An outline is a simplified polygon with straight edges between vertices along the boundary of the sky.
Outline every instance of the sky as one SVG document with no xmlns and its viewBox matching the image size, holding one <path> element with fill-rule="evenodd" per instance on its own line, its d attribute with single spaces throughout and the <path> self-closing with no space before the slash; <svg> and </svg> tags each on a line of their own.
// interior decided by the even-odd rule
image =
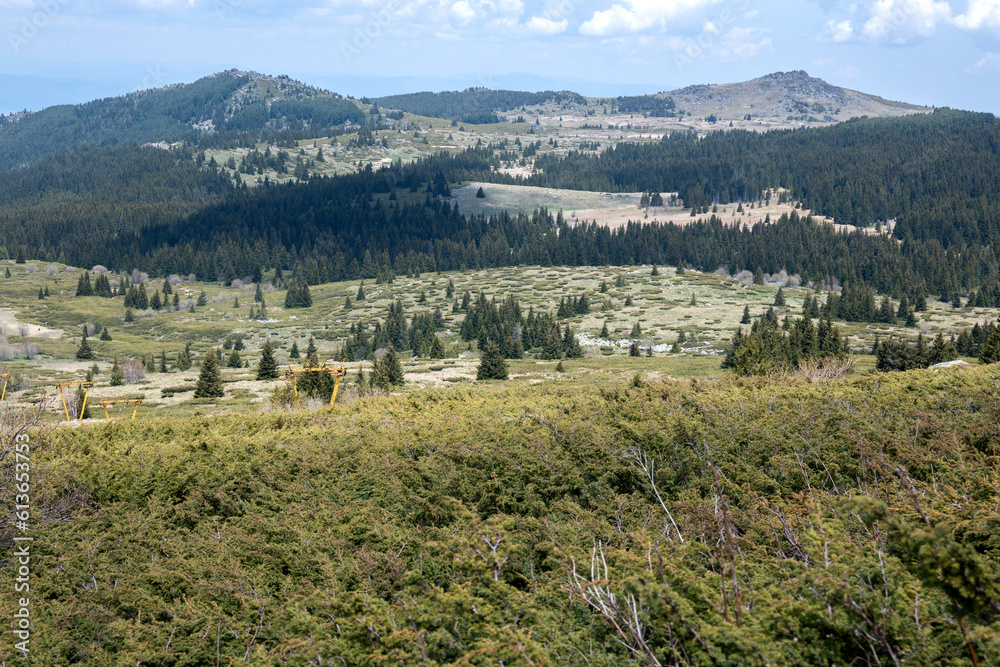
<svg viewBox="0 0 1000 667">
<path fill-rule="evenodd" d="M 279 74 L 355 96 L 482 86 L 526 89 L 567 88 L 589 95 L 652 93 L 694 84 L 742 81 L 777 71 L 804 70 L 833 84 L 905 102 L 1000 113 L 1000 0 L 447 0 L 0 0 L 0 112 L 37 108 L 192 80 L 213 72 L 233 68 Z"/>
</svg>

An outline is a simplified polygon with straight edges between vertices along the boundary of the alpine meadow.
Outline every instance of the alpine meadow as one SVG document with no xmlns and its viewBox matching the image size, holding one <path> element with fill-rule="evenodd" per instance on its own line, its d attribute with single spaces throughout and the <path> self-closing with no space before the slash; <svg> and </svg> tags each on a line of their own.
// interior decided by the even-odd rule
<svg viewBox="0 0 1000 667">
<path fill-rule="evenodd" d="M 997 9 L 980 0 L 933 3 L 804 3 L 825 29 L 785 16 L 774 2 L 576 3 L 397 2 L 293 9 L 273 3 L 107 3 L 99 19 L 86 7 L 25 3 L 39 13 L 10 28 L 9 96 L 0 116 L 0 612 L 9 628 L 0 644 L 0 665 L 243 666 L 255 665 L 904 666 L 1000 665 L 1000 125 L 983 81 L 996 90 L 996 52 L 969 66 L 941 56 L 946 38 L 971 53 L 989 47 Z M 159 71 L 95 100 L 80 91 L 113 89 L 117 62 L 138 62 L 139 52 L 108 25 L 147 40 L 151 58 L 201 58 L 199 74 L 169 85 Z M 927 104 L 905 103 L 835 85 L 800 70 L 761 74 L 772 61 L 797 62 L 812 46 L 830 54 L 813 66 Z M 86 45 L 108 58 L 77 77 L 62 46 L 47 55 L 63 67 L 52 76 L 38 53 L 55 38 Z M 538 66 L 531 74 L 484 76 L 472 87 L 453 65 L 458 50 L 483 72 L 503 45 L 510 68 Z M 287 68 L 288 76 L 212 65 L 238 58 Z M 740 83 L 707 84 L 695 75 L 754 71 Z M 897 82 L 874 76 L 877 67 L 901 73 Z M 285 63 L 324 60 L 322 72 Z M 934 103 L 952 96 L 976 112 Z M 816 38 L 784 35 L 794 25 Z"/>
</svg>

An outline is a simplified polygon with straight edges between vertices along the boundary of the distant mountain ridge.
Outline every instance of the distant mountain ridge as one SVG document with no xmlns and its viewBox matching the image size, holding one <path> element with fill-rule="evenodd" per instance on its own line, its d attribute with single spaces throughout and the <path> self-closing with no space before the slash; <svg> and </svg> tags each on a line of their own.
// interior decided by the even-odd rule
<svg viewBox="0 0 1000 667">
<path fill-rule="evenodd" d="M 816 121 L 834 122 L 861 116 L 896 116 L 933 111 L 928 107 L 886 100 L 877 96 L 835 86 L 804 71 L 777 72 L 744 82 L 706 85 L 696 85 L 657 94 L 658 97 L 673 99 L 678 109 L 699 117 L 714 115 L 721 120 L 742 118 L 748 115 L 755 117 L 773 117 L 805 121 L 811 117 Z"/>
<path fill-rule="evenodd" d="M 178 140 L 187 136 L 229 132 L 255 133 L 263 136 L 285 130 L 304 130 L 310 127 L 314 132 L 348 123 L 365 124 L 365 113 L 357 103 L 334 93 L 309 86 L 285 76 L 269 76 L 255 72 L 232 69 L 208 76 L 189 84 L 175 84 L 81 104 L 49 107 L 41 111 L 0 116 L 0 169 L 14 168 L 82 146 L 105 146 Z"/>
</svg>

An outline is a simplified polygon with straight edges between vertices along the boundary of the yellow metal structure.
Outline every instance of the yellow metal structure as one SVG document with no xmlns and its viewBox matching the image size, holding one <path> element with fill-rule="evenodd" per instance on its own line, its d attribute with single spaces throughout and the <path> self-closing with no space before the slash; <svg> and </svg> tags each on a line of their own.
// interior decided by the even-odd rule
<svg viewBox="0 0 1000 667">
<path fill-rule="evenodd" d="M 7 388 L 9 379 L 9 373 L 4 373 L 0 374 L 0 378 L 3 378 L 3 386 L 1 391 L 0 389 L 0 401 L 4 401 L 6 389 Z"/>
<path fill-rule="evenodd" d="M 329 367 L 325 361 L 322 366 L 316 367 L 308 367 L 300 369 L 289 369 L 285 371 L 285 375 L 291 382 L 296 402 L 300 405 L 297 387 L 297 378 L 306 376 L 310 373 L 324 373 L 336 378 L 329 405 L 333 405 L 336 399 L 341 379 L 347 375 L 347 370 L 343 365 L 343 360 L 339 367 Z"/>
<path fill-rule="evenodd" d="M 118 404 L 132 404 L 134 407 L 131 419 L 134 421 L 138 407 L 143 401 L 142 397 L 137 399 L 122 399 L 99 401 L 98 403 L 104 410 L 107 422 L 110 423 L 110 418 L 108 412 L 108 407 Z"/>
<path fill-rule="evenodd" d="M 63 405 L 67 421 L 72 421 L 70 417 L 63 388 L 69 386 L 78 386 L 85 390 L 82 406 L 80 405 L 79 414 L 84 414 L 86 407 L 87 399 L 89 395 L 89 389 L 93 386 L 93 382 L 68 382 L 64 383 L 57 383 L 56 386 L 59 390 Z"/>
</svg>

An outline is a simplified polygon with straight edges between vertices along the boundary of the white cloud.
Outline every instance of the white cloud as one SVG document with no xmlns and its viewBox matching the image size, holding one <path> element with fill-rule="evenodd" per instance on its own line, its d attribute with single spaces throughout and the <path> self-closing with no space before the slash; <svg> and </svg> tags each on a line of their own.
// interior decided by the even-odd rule
<svg viewBox="0 0 1000 667">
<path fill-rule="evenodd" d="M 1000 53 L 988 53 L 974 65 L 966 70 L 970 73 L 982 71 L 987 71 L 1000 73 Z"/>
<path fill-rule="evenodd" d="M 466 0 L 460 0 L 453 4 L 449 11 L 452 18 L 454 20 L 460 25 L 465 25 L 472 21 L 477 16 L 475 11 Z"/>
<path fill-rule="evenodd" d="M 569 23 L 567 19 L 557 20 L 553 20 L 538 16 L 532 16 L 525 24 L 525 28 L 530 32 L 543 35 L 555 35 L 565 32 L 568 28 Z"/>
<path fill-rule="evenodd" d="M 871 42 L 888 42 L 898 44 L 906 43 L 914 39 L 930 37 L 934 34 L 937 24 L 950 18 L 951 8 L 948 2 L 938 2 L 934 0 L 877 0 L 871 8 L 871 16 L 863 25 L 861 32 Z"/>
<path fill-rule="evenodd" d="M 683 14 L 690 13 L 713 4 L 718 4 L 722 0 L 624 0 L 624 4 L 614 4 L 609 9 L 595 12 L 590 19 L 581 25 L 580 32 L 585 35 L 604 36 L 638 32 L 651 29 L 665 29 L 668 20 L 673 19 Z"/>
<path fill-rule="evenodd" d="M 719 26 L 715 23 L 711 21 L 706 21 L 703 25 L 702 31 L 713 34 L 719 34 L 720 30 Z"/>
<path fill-rule="evenodd" d="M 500 0 L 498 7 L 499 11 L 503 13 L 519 15 L 524 12 L 524 3 L 520 0 Z"/>
<path fill-rule="evenodd" d="M 970 0 L 965 13 L 955 17 L 953 23 L 961 29 L 972 31 L 987 29 L 1000 33 L 1000 0 Z"/>
<path fill-rule="evenodd" d="M 849 40 L 853 37 L 854 31 L 850 20 L 836 22 L 831 20 L 826 23 L 825 34 L 828 39 L 834 42 L 844 42 Z"/>
</svg>

